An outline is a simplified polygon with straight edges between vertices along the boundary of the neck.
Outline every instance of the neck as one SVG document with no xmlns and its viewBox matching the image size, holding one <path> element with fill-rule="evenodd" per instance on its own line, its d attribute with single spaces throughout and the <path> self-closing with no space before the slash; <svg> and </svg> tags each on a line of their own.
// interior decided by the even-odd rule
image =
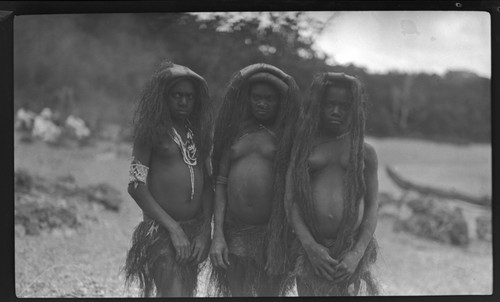
<svg viewBox="0 0 500 302">
<path fill-rule="evenodd" d="M 186 124 L 186 120 L 182 119 L 176 119 L 174 120 L 173 118 L 172 122 L 172 126 L 176 128 L 177 129 L 183 129 L 187 123 Z"/>
<path fill-rule="evenodd" d="M 270 121 L 269 120 L 265 121 L 261 121 L 256 119 L 253 119 L 253 122 L 257 125 L 261 125 L 271 129 L 272 127 L 273 129 L 274 124 L 274 120 Z"/>
<path fill-rule="evenodd" d="M 321 132 L 320 133 L 321 136 L 328 139 L 342 139 L 346 137 L 347 137 L 350 132 L 350 130 L 346 129 L 339 129 L 335 131 L 330 130 L 326 129 L 323 128 Z"/>
</svg>

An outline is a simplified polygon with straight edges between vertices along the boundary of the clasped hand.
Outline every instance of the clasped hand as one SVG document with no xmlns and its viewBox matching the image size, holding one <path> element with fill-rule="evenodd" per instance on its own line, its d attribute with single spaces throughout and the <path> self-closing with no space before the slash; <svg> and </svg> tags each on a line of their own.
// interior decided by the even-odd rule
<svg viewBox="0 0 500 302">
<path fill-rule="evenodd" d="M 199 263 L 206 259 L 208 255 L 208 250 L 210 246 L 210 233 L 205 231 L 199 234 L 190 242 L 184 231 L 179 227 L 172 231 L 170 233 L 171 240 L 176 254 L 176 261 L 182 264 L 189 262 L 195 261 Z"/>
<path fill-rule="evenodd" d="M 334 259 L 330 256 L 327 248 L 321 244 L 315 243 L 306 247 L 305 248 L 307 255 L 316 275 L 321 276 L 332 282 L 337 282 L 344 281 L 354 273 L 358 265 L 361 258 L 358 252 L 350 251 L 338 260 Z"/>
</svg>

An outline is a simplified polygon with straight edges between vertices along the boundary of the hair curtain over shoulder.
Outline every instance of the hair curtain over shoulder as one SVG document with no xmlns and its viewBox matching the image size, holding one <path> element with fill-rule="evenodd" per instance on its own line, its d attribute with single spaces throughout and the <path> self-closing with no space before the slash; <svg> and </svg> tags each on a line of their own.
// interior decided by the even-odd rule
<svg viewBox="0 0 500 302">
<path fill-rule="evenodd" d="M 169 133 L 172 126 L 172 122 L 167 101 L 167 94 L 169 90 L 174 84 L 183 79 L 190 80 L 195 87 L 196 93 L 196 100 L 191 114 L 189 118 L 190 127 L 194 134 L 194 142 L 197 147 L 200 163 L 204 163 L 208 156 L 211 144 L 211 128 L 212 123 L 210 101 L 208 86 L 205 79 L 187 67 L 175 64 L 169 61 L 165 60 L 160 65 L 158 69 L 146 86 L 138 103 L 134 118 L 134 140 L 141 141 L 153 144 Z"/>
<path fill-rule="evenodd" d="M 310 90 L 310 97 L 306 104 L 306 111 L 300 122 L 291 156 L 291 163 L 293 187 L 293 198 L 300 208 L 305 222 L 315 239 L 317 239 L 317 228 L 315 224 L 315 217 L 307 161 L 313 147 L 313 140 L 318 131 L 321 102 L 329 86 L 336 83 L 343 85 L 347 84 L 350 89 L 353 100 L 349 115 L 351 122 L 349 135 L 350 141 L 350 153 L 348 169 L 343 181 L 344 191 L 344 202 L 343 217 L 339 233 L 338 242 L 335 247 L 333 257 L 337 258 L 347 252 L 354 243 L 354 228 L 359 209 L 359 202 L 364 194 L 365 188 L 363 173 L 364 149 L 365 107 L 366 99 L 363 86 L 358 79 L 341 73 L 326 72 L 315 75 Z"/>
<path fill-rule="evenodd" d="M 268 272 L 272 274 L 284 274 L 288 260 L 287 245 L 291 241 L 290 236 L 291 232 L 286 221 L 283 201 L 286 171 L 289 162 L 294 133 L 298 118 L 302 109 L 300 90 L 292 77 L 281 70 L 271 65 L 261 63 L 248 66 L 233 75 L 227 87 L 215 126 L 214 137 L 213 161 L 214 175 L 217 176 L 219 165 L 222 155 L 232 144 L 239 134 L 243 121 L 249 116 L 247 96 L 250 82 L 266 82 L 274 86 L 280 93 L 279 111 L 273 128 L 277 139 L 277 151 L 273 165 L 274 169 L 274 192 L 272 213 L 268 227 L 268 236 L 267 259 L 271 260 Z"/>
</svg>

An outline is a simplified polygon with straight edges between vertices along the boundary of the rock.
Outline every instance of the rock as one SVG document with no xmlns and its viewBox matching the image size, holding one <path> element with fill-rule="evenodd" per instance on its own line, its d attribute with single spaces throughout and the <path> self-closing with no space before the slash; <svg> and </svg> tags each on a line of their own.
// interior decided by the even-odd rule
<svg viewBox="0 0 500 302">
<path fill-rule="evenodd" d="M 64 234 L 63 234 L 62 230 L 58 229 L 55 229 L 51 230 L 51 235 L 57 238 L 59 238 L 63 237 Z"/>
<path fill-rule="evenodd" d="M 391 194 L 387 192 L 379 192 L 378 197 L 379 205 L 379 209 L 385 206 L 392 205 L 396 205 L 396 206 L 401 202 L 397 199 Z"/>
<path fill-rule="evenodd" d="M 73 115 L 69 115 L 66 120 L 65 122 L 65 126 L 69 129 L 71 135 L 78 140 L 84 140 L 89 137 L 91 133 L 84 120 L 78 117 Z"/>
<path fill-rule="evenodd" d="M 101 203 L 105 208 L 109 210 L 118 211 L 122 202 L 121 196 L 120 192 L 116 189 L 105 183 L 100 184 L 87 187 L 88 197 L 90 201 Z"/>
<path fill-rule="evenodd" d="M 480 216 L 476 218 L 476 232 L 478 239 L 479 239 L 483 240 L 492 242 L 492 223 L 491 216 Z"/>
<path fill-rule="evenodd" d="M 22 225 L 25 229 L 27 235 L 39 235 L 41 231 L 56 229 L 63 227 L 77 228 L 80 224 L 80 223 L 77 219 L 75 211 L 73 211 L 67 208 L 62 208 L 50 203 L 30 202 L 20 204 L 16 205 L 15 212 L 15 223 Z"/>
<path fill-rule="evenodd" d="M 33 184 L 33 178 L 26 170 L 20 169 L 16 171 L 14 176 L 15 178 L 14 182 L 15 184 L 15 191 L 18 192 L 28 192 L 30 191 Z"/>
<path fill-rule="evenodd" d="M 411 215 L 400 220 L 395 229 L 402 230 L 412 233 L 418 236 L 430 239 L 449 244 L 460 246 L 467 246 L 470 242 L 468 226 L 461 208 L 458 207 L 452 208 L 443 203 L 437 202 L 431 199 L 423 199 L 419 200 L 415 199 L 407 203 L 408 208 L 411 209 Z"/>
<path fill-rule="evenodd" d="M 21 224 L 15 224 L 15 232 L 16 236 L 22 237 L 26 235 L 26 231 L 25 227 Z"/>
<path fill-rule="evenodd" d="M 48 143 L 52 143 L 56 144 L 62 132 L 61 128 L 56 125 L 53 120 L 53 114 L 50 108 L 44 108 L 40 114 L 35 117 L 32 132 L 32 136 L 41 140 Z"/>
<path fill-rule="evenodd" d="M 23 109 L 25 108 L 20 108 L 17 112 L 16 116 L 15 125 L 16 126 L 14 126 L 16 130 L 27 131 L 31 131 L 36 114 L 33 112 L 29 110 Z"/>
<path fill-rule="evenodd" d="M 120 134 L 122 130 L 120 125 L 114 124 L 107 124 L 102 127 L 100 132 L 99 133 L 99 137 L 104 140 L 116 142 L 120 140 Z"/>
<path fill-rule="evenodd" d="M 65 228 L 63 231 L 64 236 L 67 237 L 71 237 L 77 232 L 74 230 L 69 228 Z"/>
<path fill-rule="evenodd" d="M 57 180 L 62 182 L 67 183 L 74 184 L 76 181 L 75 177 L 73 175 L 69 174 L 66 175 L 62 176 L 61 176 L 57 178 Z"/>
</svg>

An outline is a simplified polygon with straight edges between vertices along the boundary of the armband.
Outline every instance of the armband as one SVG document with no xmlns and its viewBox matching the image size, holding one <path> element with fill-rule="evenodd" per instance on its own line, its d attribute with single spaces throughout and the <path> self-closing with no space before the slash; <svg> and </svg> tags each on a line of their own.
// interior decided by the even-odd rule
<svg viewBox="0 0 500 302">
<path fill-rule="evenodd" d="M 137 160 L 133 157 L 132 157 L 130 166 L 129 175 L 129 184 L 133 184 L 136 189 L 139 183 L 146 184 L 146 181 L 148 174 L 149 167 L 148 167 L 144 165 L 138 160 Z"/>
<path fill-rule="evenodd" d="M 228 178 L 226 177 L 221 176 L 217 176 L 216 180 L 216 184 L 227 185 L 228 181 Z"/>
</svg>

